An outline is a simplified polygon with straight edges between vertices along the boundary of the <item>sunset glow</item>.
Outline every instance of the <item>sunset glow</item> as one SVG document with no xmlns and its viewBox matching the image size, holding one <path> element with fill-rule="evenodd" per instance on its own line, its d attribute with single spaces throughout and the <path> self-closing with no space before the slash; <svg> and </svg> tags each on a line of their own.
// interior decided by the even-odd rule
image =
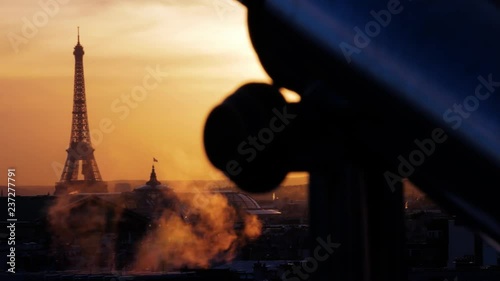
<svg viewBox="0 0 500 281">
<path fill-rule="evenodd" d="M 80 26 L 80 40 L 85 52 L 83 59 L 89 120 L 96 160 L 104 180 L 143 179 L 147 177 L 152 157 L 158 158 L 157 171 L 161 177 L 173 180 L 194 179 L 219 179 L 222 175 L 212 167 L 206 158 L 202 143 L 202 132 L 206 117 L 212 108 L 241 84 L 250 81 L 265 81 L 269 79 L 261 67 L 249 41 L 246 25 L 246 9 L 234 1 L 193 0 L 171 1 L 41 1 L 45 6 L 35 1 L 12 1 L 4 8 L 0 28 L 3 38 L 0 44 L 0 104 L 0 117 L 2 158 L 0 168 L 16 167 L 18 185 L 51 185 L 59 179 L 66 155 L 71 126 L 74 65 L 73 48 L 77 41 L 77 26 Z M 152 72 L 158 73 L 144 96 L 131 96 L 135 88 L 143 85 L 145 77 Z"/>
</svg>

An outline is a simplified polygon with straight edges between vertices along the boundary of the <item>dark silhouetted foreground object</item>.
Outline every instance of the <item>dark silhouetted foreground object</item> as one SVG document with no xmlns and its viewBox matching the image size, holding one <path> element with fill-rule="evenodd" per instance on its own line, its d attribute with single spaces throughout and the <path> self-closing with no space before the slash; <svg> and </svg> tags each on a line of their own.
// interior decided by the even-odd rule
<svg viewBox="0 0 500 281">
<path fill-rule="evenodd" d="M 244 85 L 213 110 L 207 120 L 205 128 L 205 145 L 208 156 L 215 165 L 220 168 L 243 189 L 252 192 L 262 192 L 273 188 L 280 184 L 288 172 L 285 161 L 287 151 L 285 145 L 286 128 L 293 120 L 285 119 L 283 111 L 289 115 L 290 109 L 279 90 L 269 85 L 256 83 Z"/>
<path fill-rule="evenodd" d="M 288 171 L 308 171 L 310 175 L 311 236 L 313 245 L 319 237 L 341 245 L 306 275 L 316 280 L 407 280 L 404 258 L 403 215 L 401 178 L 409 178 L 437 202 L 466 221 L 470 227 L 493 241 L 500 242 L 500 210 L 492 189 L 500 186 L 500 36 L 500 12 L 490 1 L 393 1 L 257 0 L 244 2 L 248 9 L 248 24 L 251 40 L 262 65 L 273 80 L 273 86 L 245 85 L 212 112 L 208 119 L 204 137 L 207 154 L 212 163 L 247 191 L 262 192 L 276 187 Z M 277 93 L 278 88 L 288 88 L 302 96 L 298 104 L 283 104 Z M 281 131 L 271 129 L 276 108 L 283 114 L 284 107 L 287 111 L 289 124 Z M 305 276 L 292 275 L 285 278 L 305 279 Z"/>
</svg>

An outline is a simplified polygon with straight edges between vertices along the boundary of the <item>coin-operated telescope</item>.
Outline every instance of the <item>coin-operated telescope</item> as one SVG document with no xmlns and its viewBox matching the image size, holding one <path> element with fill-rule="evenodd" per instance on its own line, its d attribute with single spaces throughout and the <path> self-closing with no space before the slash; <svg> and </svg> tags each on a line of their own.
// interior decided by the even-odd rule
<svg viewBox="0 0 500 281">
<path fill-rule="evenodd" d="M 407 276 L 405 264 L 403 205 L 401 183 L 409 179 L 447 211 L 465 221 L 475 231 L 494 244 L 500 242 L 500 210 L 494 189 L 500 186 L 500 10 L 489 1 L 437 1 L 381 0 L 377 1 L 273 0 L 241 1 L 248 9 L 248 29 L 252 43 L 262 65 L 273 81 L 272 85 L 252 83 L 241 86 L 210 113 L 207 119 L 204 136 L 205 149 L 210 161 L 241 188 L 249 192 L 266 192 L 278 187 L 289 172 L 306 171 L 310 174 L 309 195 L 312 251 L 318 238 L 340 244 L 324 261 L 311 262 L 311 270 L 284 276 L 304 280 L 305 274 L 318 280 L 405 280 Z M 279 90 L 284 88 L 294 91 L 302 97 L 298 103 L 287 103 Z"/>
</svg>

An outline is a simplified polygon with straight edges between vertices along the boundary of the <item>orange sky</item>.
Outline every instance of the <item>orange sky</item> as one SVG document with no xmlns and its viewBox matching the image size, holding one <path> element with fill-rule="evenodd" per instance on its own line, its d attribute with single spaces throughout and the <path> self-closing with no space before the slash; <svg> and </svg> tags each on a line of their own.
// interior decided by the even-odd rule
<svg viewBox="0 0 500 281">
<path fill-rule="evenodd" d="M 162 0 L 155 1 L 47 0 L 47 7 L 42 7 L 37 0 L 16 0 L 2 6 L 0 52 L 0 106 L 1 153 L 0 170 L 5 171 L 9 167 L 16 167 L 17 185 L 51 185 L 59 179 L 69 143 L 73 90 L 74 58 L 72 52 L 76 42 L 76 27 L 80 26 L 80 40 L 85 50 L 84 63 L 87 102 L 90 128 L 94 133 L 93 145 L 97 162 L 104 180 L 133 179 L 146 179 L 149 174 L 152 157 L 158 158 L 157 171 L 160 179 L 207 179 L 220 178 L 221 174 L 212 167 L 206 158 L 202 143 L 202 132 L 207 114 L 218 103 L 242 83 L 250 81 L 269 81 L 268 77 L 262 69 L 250 44 L 246 26 L 246 9 L 230 0 Z M 141 86 L 148 67 L 162 71 L 156 87 L 148 91 L 144 99 L 126 104 L 124 100 L 136 86 Z M 111 123 L 109 131 L 104 132 L 99 126 L 101 122 Z M 0 172 L 0 180 L 6 183 L 5 172 Z"/>
</svg>

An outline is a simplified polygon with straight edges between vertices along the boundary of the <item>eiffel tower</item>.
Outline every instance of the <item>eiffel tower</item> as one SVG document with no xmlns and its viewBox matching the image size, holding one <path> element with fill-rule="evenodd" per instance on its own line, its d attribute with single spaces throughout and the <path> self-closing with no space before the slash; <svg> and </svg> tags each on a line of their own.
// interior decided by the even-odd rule
<svg viewBox="0 0 500 281">
<path fill-rule="evenodd" d="M 80 44 L 79 29 L 78 27 L 78 41 L 73 53 L 75 58 L 74 95 L 72 117 L 72 127 L 71 131 L 70 144 L 67 150 L 67 157 L 60 181 L 56 183 L 54 195 L 61 195 L 79 193 L 107 193 L 107 183 L 102 180 L 94 155 L 94 150 L 91 144 L 87 112 L 85 90 L 83 63 L 84 50 Z"/>
</svg>

